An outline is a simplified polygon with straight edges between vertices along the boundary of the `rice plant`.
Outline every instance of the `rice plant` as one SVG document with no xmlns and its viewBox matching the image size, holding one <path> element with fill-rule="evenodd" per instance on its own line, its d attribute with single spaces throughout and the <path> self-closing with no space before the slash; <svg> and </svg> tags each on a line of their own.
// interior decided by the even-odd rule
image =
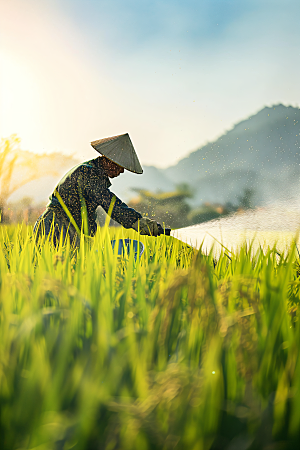
<svg viewBox="0 0 300 450">
<path fill-rule="evenodd" d="M 213 252 L 206 255 L 171 237 L 152 238 L 119 228 L 101 228 L 93 239 L 82 238 L 80 248 L 75 250 L 62 241 L 56 249 L 49 241 L 40 246 L 35 244 L 31 227 L 21 226 L 0 228 L 0 448 L 4 450 L 47 449 L 140 449 L 241 449 L 294 448 L 300 438 L 300 380 L 298 307 L 300 279 L 298 255 L 293 247 L 288 254 L 278 254 L 275 247 L 265 252 L 242 246 L 234 255 L 223 251 L 216 261 Z M 143 256 L 135 258 L 133 252 L 120 257 L 112 248 L 111 239 L 138 238 L 145 246 Z"/>
</svg>

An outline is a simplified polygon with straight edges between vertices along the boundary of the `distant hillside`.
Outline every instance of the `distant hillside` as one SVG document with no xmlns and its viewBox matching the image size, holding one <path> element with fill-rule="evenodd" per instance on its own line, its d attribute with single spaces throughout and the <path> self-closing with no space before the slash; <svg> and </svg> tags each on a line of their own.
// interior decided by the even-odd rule
<svg viewBox="0 0 300 450">
<path fill-rule="evenodd" d="M 186 183 L 190 185 L 195 194 L 191 202 L 195 206 L 206 202 L 215 203 L 225 203 L 230 202 L 236 205 L 246 188 L 253 190 L 254 205 L 262 205 L 268 202 L 297 195 L 300 187 L 299 179 L 300 167 L 300 109 L 282 104 L 264 108 L 256 114 L 238 123 L 229 131 L 214 142 L 208 144 L 191 153 L 176 164 L 166 169 L 161 169 L 151 166 L 144 166 L 144 175 L 138 175 L 126 172 L 117 179 L 112 180 L 112 189 L 122 200 L 127 201 L 136 195 L 132 188 L 138 188 L 147 189 L 153 192 L 160 192 L 172 191 L 177 183 Z M 55 177 L 50 177 L 29 183 L 13 196 L 11 201 L 25 195 L 32 196 L 37 201 L 46 201 L 58 181 L 67 170 L 79 162 L 74 159 L 57 155 L 55 157 L 48 155 L 45 160 L 45 164 L 55 164 L 59 175 Z"/>
<path fill-rule="evenodd" d="M 189 182 L 195 189 L 196 193 L 194 201 L 196 204 L 200 200 L 222 202 L 229 201 L 236 202 L 243 189 L 252 188 L 255 192 L 255 198 L 257 204 L 276 199 L 286 193 L 292 193 L 299 188 L 300 140 L 300 109 L 281 105 L 276 105 L 272 107 L 266 107 L 254 115 L 236 125 L 229 131 L 214 142 L 206 145 L 192 153 L 177 164 L 164 170 L 163 174 L 172 182 Z"/>
<path fill-rule="evenodd" d="M 188 178 L 193 182 L 208 174 L 224 174 L 229 170 L 236 169 L 253 170 L 265 173 L 271 173 L 295 164 L 299 164 L 300 128 L 300 109 L 281 105 L 266 107 L 255 115 L 239 123 L 231 130 L 214 142 L 206 145 L 195 151 L 174 166 L 167 168 L 164 172 L 167 177 L 174 182 L 178 180 L 183 181 Z"/>
</svg>

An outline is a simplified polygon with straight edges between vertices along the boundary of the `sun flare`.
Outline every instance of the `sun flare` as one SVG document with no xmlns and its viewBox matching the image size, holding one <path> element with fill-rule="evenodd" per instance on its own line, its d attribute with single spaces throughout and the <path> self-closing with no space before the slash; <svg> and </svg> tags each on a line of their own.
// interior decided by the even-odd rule
<svg viewBox="0 0 300 450">
<path fill-rule="evenodd" d="M 0 135 L 4 137 L 14 133 L 26 138 L 29 129 L 32 129 L 32 121 L 37 121 L 37 111 L 39 107 L 39 90 L 37 81 L 35 75 L 26 64 L 8 54 L 0 51 L 0 96 L 1 100 L 0 107 Z"/>
</svg>

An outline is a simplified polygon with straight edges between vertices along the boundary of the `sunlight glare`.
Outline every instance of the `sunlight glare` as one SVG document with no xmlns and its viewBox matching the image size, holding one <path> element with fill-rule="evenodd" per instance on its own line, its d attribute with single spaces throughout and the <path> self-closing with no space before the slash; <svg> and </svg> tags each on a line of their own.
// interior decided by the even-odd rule
<svg viewBox="0 0 300 450">
<path fill-rule="evenodd" d="M 17 61 L 10 55 L 1 51 L 0 54 L 0 96 L 1 100 L 0 109 L 0 137 L 6 137 L 14 133 L 20 135 L 26 139 L 38 125 L 37 120 L 40 107 L 39 90 L 38 84 L 34 75 L 25 64 L 22 64 L 19 60 Z"/>
</svg>

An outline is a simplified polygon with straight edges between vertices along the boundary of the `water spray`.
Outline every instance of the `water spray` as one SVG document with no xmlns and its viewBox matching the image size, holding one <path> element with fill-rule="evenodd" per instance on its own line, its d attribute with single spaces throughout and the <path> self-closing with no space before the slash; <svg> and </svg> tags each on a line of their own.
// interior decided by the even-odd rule
<svg viewBox="0 0 300 450">
<path fill-rule="evenodd" d="M 171 231 L 170 235 L 197 249 L 201 247 L 203 252 L 208 253 L 212 250 L 217 256 L 223 249 L 235 252 L 245 243 L 255 251 L 261 248 L 265 251 L 269 248 L 274 248 L 281 253 L 286 253 L 295 243 L 299 248 L 300 210 L 299 205 L 296 202 L 280 203 L 238 213 L 219 219 Z"/>
</svg>

